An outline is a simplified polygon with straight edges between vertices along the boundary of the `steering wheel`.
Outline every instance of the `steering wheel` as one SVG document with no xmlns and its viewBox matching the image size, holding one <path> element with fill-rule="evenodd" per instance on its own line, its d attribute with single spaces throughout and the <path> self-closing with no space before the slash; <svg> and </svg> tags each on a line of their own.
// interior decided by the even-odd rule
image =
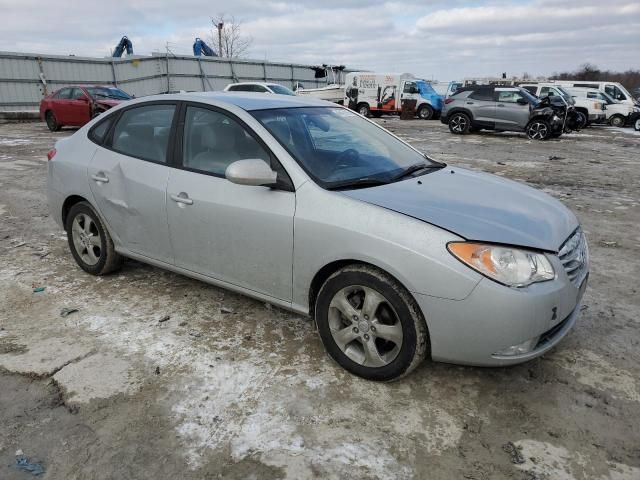
<svg viewBox="0 0 640 480">
<path fill-rule="evenodd" d="M 350 166 L 354 166 L 353 164 L 357 162 L 360 158 L 359 152 L 357 150 L 350 148 L 342 152 L 336 157 L 335 164 L 336 167 L 341 166 L 349 167 Z"/>
</svg>

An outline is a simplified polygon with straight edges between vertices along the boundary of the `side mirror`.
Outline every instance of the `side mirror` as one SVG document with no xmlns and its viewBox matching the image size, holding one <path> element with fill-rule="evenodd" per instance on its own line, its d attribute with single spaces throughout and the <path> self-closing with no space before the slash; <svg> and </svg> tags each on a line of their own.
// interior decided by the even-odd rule
<svg viewBox="0 0 640 480">
<path fill-rule="evenodd" d="M 226 179 L 235 184 L 254 186 L 271 186 L 276 184 L 277 180 L 277 173 L 264 161 L 260 159 L 246 159 L 242 160 L 238 160 L 232 163 L 226 168 L 225 175 Z"/>
<path fill-rule="evenodd" d="M 528 105 L 528 104 L 527 100 L 522 98 L 518 98 L 516 102 L 520 105 Z"/>
</svg>

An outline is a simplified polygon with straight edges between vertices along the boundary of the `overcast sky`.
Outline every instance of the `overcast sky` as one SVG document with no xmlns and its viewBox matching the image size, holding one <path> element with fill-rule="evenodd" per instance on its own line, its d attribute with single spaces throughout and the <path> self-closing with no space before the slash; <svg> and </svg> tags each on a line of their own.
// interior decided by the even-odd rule
<svg viewBox="0 0 640 480">
<path fill-rule="evenodd" d="M 153 51 L 164 51 L 167 42 L 176 54 L 190 54 L 194 37 L 210 36 L 210 16 L 225 13 L 243 19 L 243 32 L 254 38 L 249 58 L 306 63 L 327 63 L 378 71 L 409 72 L 425 78 L 448 80 L 471 76 L 494 76 L 506 71 L 511 76 L 526 72 L 535 75 L 576 68 L 586 62 L 617 70 L 640 68 L 640 0 L 514 0 L 510 1 L 418 0 L 391 1 L 375 0 L 178 0 L 73 0 L 0 0 L 0 50 L 107 57 L 121 36 L 126 34 L 133 41 L 135 54 L 149 54 Z"/>
</svg>

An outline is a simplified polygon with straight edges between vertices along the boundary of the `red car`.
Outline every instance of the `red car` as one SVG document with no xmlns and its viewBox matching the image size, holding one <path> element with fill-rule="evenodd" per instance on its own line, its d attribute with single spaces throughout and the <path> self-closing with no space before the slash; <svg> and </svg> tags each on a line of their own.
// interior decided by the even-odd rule
<svg viewBox="0 0 640 480">
<path fill-rule="evenodd" d="M 41 100 L 40 107 L 40 118 L 47 123 L 48 128 L 52 131 L 57 131 L 63 126 L 81 126 L 88 122 L 97 115 L 124 101 L 131 99 L 132 97 L 118 88 L 111 86 L 87 85 L 76 85 L 62 88 Z"/>
</svg>

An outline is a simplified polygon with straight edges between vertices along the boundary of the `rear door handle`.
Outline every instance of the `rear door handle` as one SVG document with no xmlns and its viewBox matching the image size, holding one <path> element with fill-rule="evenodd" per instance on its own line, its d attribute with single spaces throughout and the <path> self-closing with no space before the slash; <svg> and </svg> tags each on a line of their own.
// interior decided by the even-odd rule
<svg viewBox="0 0 640 480">
<path fill-rule="evenodd" d="M 109 181 L 108 177 L 102 172 L 98 172 L 98 173 L 91 176 L 92 179 L 97 182 L 102 183 L 108 183 Z"/>
<path fill-rule="evenodd" d="M 179 194 L 175 195 L 170 195 L 170 198 L 177 203 L 187 205 L 191 205 L 193 204 L 193 200 L 189 198 L 188 194 L 185 192 L 180 192 Z"/>
</svg>

